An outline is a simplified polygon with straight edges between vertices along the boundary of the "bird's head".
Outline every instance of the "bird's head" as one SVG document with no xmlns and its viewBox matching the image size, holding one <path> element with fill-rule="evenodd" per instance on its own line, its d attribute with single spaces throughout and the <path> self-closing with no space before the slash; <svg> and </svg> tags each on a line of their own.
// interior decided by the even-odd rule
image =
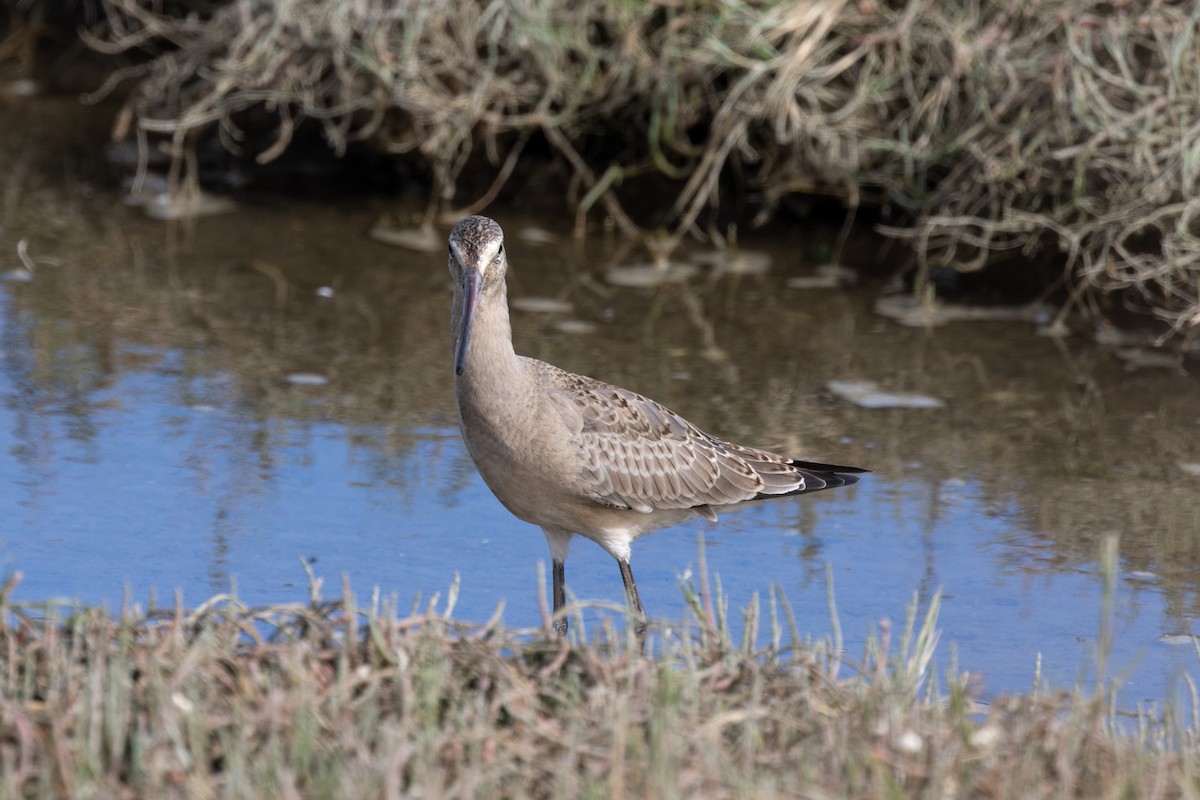
<svg viewBox="0 0 1200 800">
<path fill-rule="evenodd" d="M 459 376 L 463 373 L 471 330 L 481 295 L 489 294 L 503 284 L 507 269 L 507 263 L 503 243 L 503 230 L 494 220 L 481 216 L 469 216 L 458 222 L 449 235 L 448 266 L 455 288 L 454 317 L 456 322 L 455 371 Z"/>
</svg>

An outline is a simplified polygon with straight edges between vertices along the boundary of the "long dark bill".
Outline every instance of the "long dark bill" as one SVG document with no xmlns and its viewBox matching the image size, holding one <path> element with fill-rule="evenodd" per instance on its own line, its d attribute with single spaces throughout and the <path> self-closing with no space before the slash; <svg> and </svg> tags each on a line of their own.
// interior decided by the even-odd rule
<svg viewBox="0 0 1200 800">
<path fill-rule="evenodd" d="M 460 323 L 461 327 L 458 337 L 458 344 L 455 356 L 455 374 L 459 375 L 463 374 L 470 335 L 482 285 L 482 277 L 478 271 L 473 269 L 468 269 L 464 272 L 461 293 Z"/>
</svg>

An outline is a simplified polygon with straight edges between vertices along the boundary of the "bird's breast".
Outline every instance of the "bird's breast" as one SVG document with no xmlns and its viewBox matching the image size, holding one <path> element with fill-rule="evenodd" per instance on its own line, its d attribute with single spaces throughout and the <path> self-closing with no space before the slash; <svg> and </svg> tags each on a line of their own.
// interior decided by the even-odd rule
<svg viewBox="0 0 1200 800">
<path fill-rule="evenodd" d="M 564 445 L 569 439 L 558 415 L 544 413 L 536 397 L 518 398 L 495 407 L 478 404 L 460 393 L 459 406 L 461 430 L 467 449 L 484 481 L 503 504 L 516 516 L 539 525 L 555 524 L 556 511 L 569 501 L 578 478 L 579 468 Z"/>
</svg>

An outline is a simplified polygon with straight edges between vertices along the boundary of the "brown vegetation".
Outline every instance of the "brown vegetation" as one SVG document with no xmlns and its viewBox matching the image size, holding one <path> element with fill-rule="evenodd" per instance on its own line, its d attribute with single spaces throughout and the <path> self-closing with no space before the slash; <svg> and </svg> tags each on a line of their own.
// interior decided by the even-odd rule
<svg viewBox="0 0 1200 800">
<path fill-rule="evenodd" d="M 216 125 L 230 148 L 240 148 L 239 113 L 253 108 L 276 117 L 276 140 L 255 155 L 263 162 L 281 154 L 301 120 L 316 120 L 335 151 L 364 138 L 397 155 L 418 154 L 434 175 L 433 205 L 454 203 L 456 182 L 473 151 L 482 150 L 498 169 L 492 189 L 468 207 L 478 209 L 509 179 L 523 147 L 536 135 L 561 155 L 573 174 L 570 192 L 581 215 L 598 203 L 632 236 L 642 232 L 625 211 L 621 183 L 649 173 L 666 177 L 677 192 L 663 221 L 672 231 L 666 242 L 646 241 L 662 253 L 715 220 L 710 211 L 733 194 L 745 201 L 732 215 L 762 222 L 797 194 L 833 193 L 853 208 L 867 203 L 901 211 L 909 222 L 885 230 L 912 242 L 923 277 L 934 264 L 970 271 L 998 258 L 1027 259 L 1036 251 L 1060 253 L 1074 306 L 1111 289 L 1176 332 L 1192 335 L 1200 325 L 1200 241 L 1197 237 L 1195 184 L 1200 173 L 1200 19 L 1193 3 L 1119 4 L 1081 0 L 972 4 L 862 2 L 678 4 L 607 2 L 526 5 L 475 0 L 286 4 L 273 0 L 179 5 L 150 0 L 108 0 L 108 26 L 86 38 L 105 51 L 149 50 L 153 57 L 115 73 L 109 83 L 137 82 L 117 131 L 169 136 L 182 160 L 191 134 Z"/>
<path fill-rule="evenodd" d="M 0 792 L 3 796 L 290 797 L 692 797 L 1182 797 L 1200 790 L 1195 772 L 1172 751 L 1196 745 L 1175 721 L 1142 720 L 1134 735 L 1118 734 L 1102 698 L 1033 696 L 1000 701 L 981 722 L 958 682 L 941 698 L 930 688 L 935 606 L 922 625 L 910 621 L 895 645 L 886 626 L 851 678 L 836 643 L 786 643 L 786 619 L 772 597 L 768 646 L 752 645 L 758 607 L 748 609 L 746 643 L 735 647 L 723 626 L 692 622 L 653 657 L 636 656 L 611 629 L 594 641 L 571 644 L 506 630 L 495 619 L 482 627 L 460 625 L 432 604 L 404 618 L 376 595 L 368 609 L 357 608 L 347 589 L 338 603 L 321 602 L 315 582 L 311 605 L 250 609 L 223 595 L 192 611 L 62 611 L 0 603 Z M 710 619 L 696 593 L 691 594 L 696 619 Z"/>
</svg>

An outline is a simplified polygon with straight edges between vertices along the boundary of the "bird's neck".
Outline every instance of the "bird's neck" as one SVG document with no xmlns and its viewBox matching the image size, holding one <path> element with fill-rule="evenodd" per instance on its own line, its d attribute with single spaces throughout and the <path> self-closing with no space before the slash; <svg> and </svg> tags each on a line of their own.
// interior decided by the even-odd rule
<svg viewBox="0 0 1200 800">
<path fill-rule="evenodd" d="M 510 393 L 519 394 L 527 390 L 525 370 L 513 347 L 506 290 L 502 285 L 490 296 L 481 299 L 473 324 L 462 374 L 455 377 L 459 399 L 489 397 L 493 400 Z"/>
</svg>

